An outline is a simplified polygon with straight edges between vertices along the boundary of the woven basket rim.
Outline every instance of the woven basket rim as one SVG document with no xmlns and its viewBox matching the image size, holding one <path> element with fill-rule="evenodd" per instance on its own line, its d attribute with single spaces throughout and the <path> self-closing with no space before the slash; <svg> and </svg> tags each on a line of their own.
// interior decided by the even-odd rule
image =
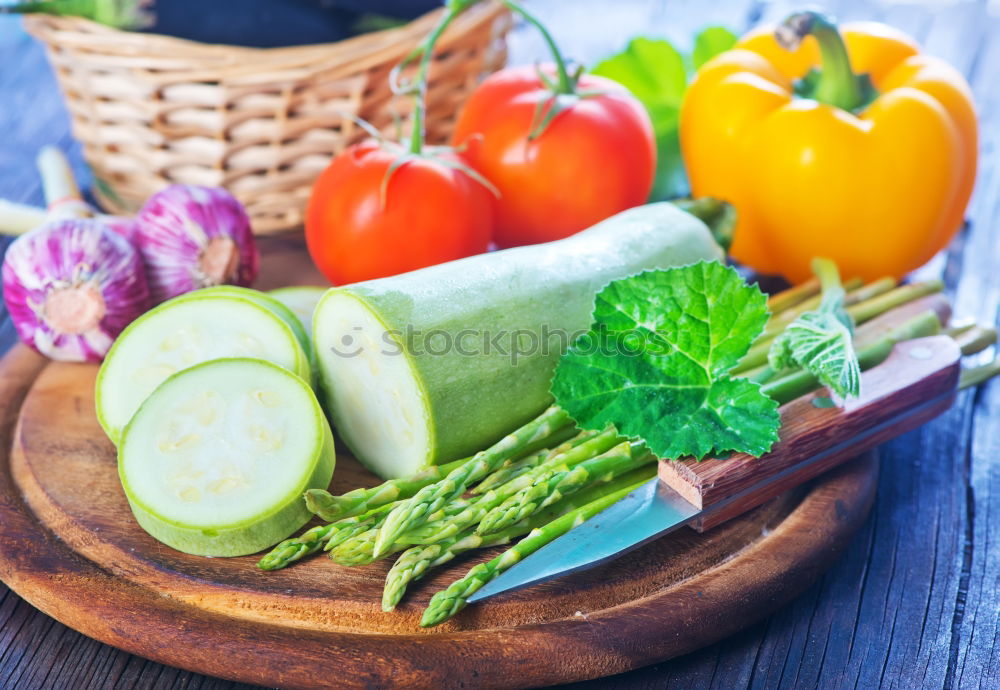
<svg viewBox="0 0 1000 690">
<path fill-rule="evenodd" d="M 362 34 L 333 42 L 295 46 L 253 47 L 206 43 L 162 34 L 129 31 L 113 28 L 82 17 L 30 14 L 24 15 L 24 26 L 29 33 L 48 44 L 60 45 L 59 37 L 73 36 L 91 52 L 114 54 L 113 46 L 133 43 L 142 47 L 135 54 L 164 54 L 194 61 L 202 57 L 208 62 L 224 61 L 231 62 L 234 56 L 254 59 L 256 66 L 265 63 L 277 69 L 282 63 L 315 60 L 321 53 L 324 62 L 337 62 L 345 58 L 355 61 L 394 48 L 402 54 L 429 32 L 445 9 L 441 7 L 424 14 L 401 26 Z M 442 38 L 442 44 L 447 44 L 449 36 L 460 36 L 480 24 L 490 22 L 507 11 L 500 2 L 491 0 L 474 5 L 455 19 Z"/>
</svg>

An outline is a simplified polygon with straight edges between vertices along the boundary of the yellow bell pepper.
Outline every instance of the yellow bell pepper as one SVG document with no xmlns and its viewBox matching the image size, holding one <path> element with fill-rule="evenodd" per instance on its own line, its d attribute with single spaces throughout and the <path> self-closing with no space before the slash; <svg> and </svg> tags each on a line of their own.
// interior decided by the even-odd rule
<svg viewBox="0 0 1000 690">
<path fill-rule="evenodd" d="M 756 30 L 702 67 L 689 87 L 681 112 L 679 136 L 694 196 L 716 196 L 734 203 L 739 217 L 731 254 L 759 272 L 783 275 L 794 283 L 809 278 L 811 259 L 820 256 L 835 259 L 844 275 L 874 279 L 888 275 L 899 277 L 924 263 L 948 243 L 961 224 L 976 176 L 977 122 L 970 88 L 960 73 L 941 60 L 921 54 L 914 41 L 891 27 L 874 23 L 845 24 L 842 33 L 820 13 L 800 11 L 777 28 Z"/>
</svg>

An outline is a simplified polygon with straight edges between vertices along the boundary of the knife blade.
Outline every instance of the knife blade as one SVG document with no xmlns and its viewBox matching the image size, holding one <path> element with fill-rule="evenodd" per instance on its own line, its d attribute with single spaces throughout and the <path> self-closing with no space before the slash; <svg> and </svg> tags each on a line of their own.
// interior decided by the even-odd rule
<svg viewBox="0 0 1000 690">
<path fill-rule="evenodd" d="M 900 343 L 884 363 L 862 374 L 862 396 L 837 409 L 816 404 L 823 391 L 804 396 L 782 407 L 782 437 L 771 453 L 756 459 L 741 454 L 720 460 L 661 462 L 659 475 L 612 506 L 521 561 L 469 597 L 468 603 L 597 566 L 686 525 L 702 531 L 732 518 L 880 444 L 926 422 L 950 407 L 957 390 L 961 353 L 953 340 L 944 335 Z"/>
</svg>

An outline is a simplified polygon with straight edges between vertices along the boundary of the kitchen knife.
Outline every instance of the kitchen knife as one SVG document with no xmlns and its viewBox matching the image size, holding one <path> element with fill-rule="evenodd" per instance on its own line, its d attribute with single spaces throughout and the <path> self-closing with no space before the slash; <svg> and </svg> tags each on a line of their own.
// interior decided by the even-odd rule
<svg viewBox="0 0 1000 690">
<path fill-rule="evenodd" d="M 685 525 L 701 532 L 731 519 L 824 472 L 939 415 L 951 406 L 957 392 L 961 354 L 953 339 L 944 335 L 899 343 L 885 362 L 862 374 L 861 396 L 840 407 L 831 406 L 825 388 L 782 405 L 780 439 L 769 453 L 757 459 L 744 454 L 704 460 L 660 461 L 658 476 L 607 509 L 526 558 L 469 597 L 468 603 L 602 564 Z"/>
</svg>

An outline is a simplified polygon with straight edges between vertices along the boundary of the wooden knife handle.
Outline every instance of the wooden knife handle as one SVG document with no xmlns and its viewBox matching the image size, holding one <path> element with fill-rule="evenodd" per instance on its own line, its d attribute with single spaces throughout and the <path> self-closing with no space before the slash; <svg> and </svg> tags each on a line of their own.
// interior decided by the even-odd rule
<svg viewBox="0 0 1000 690">
<path fill-rule="evenodd" d="M 813 401 L 829 397 L 826 388 L 799 398 L 780 407 L 782 423 L 779 440 L 768 454 L 758 459 L 739 453 L 723 459 L 660 461 L 659 476 L 663 481 L 705 513 L 690 526 L 701 532 L 728 520 L 868 450 L 932 419 L 950 407 L 957 392 L 961 354 L 953 339 L 946 336 L 934 336 L 900 343 L 885 362 L 862 374 L 861 397 L 851 400 L 842 408 L 817 406 Z"/>
</svg>

